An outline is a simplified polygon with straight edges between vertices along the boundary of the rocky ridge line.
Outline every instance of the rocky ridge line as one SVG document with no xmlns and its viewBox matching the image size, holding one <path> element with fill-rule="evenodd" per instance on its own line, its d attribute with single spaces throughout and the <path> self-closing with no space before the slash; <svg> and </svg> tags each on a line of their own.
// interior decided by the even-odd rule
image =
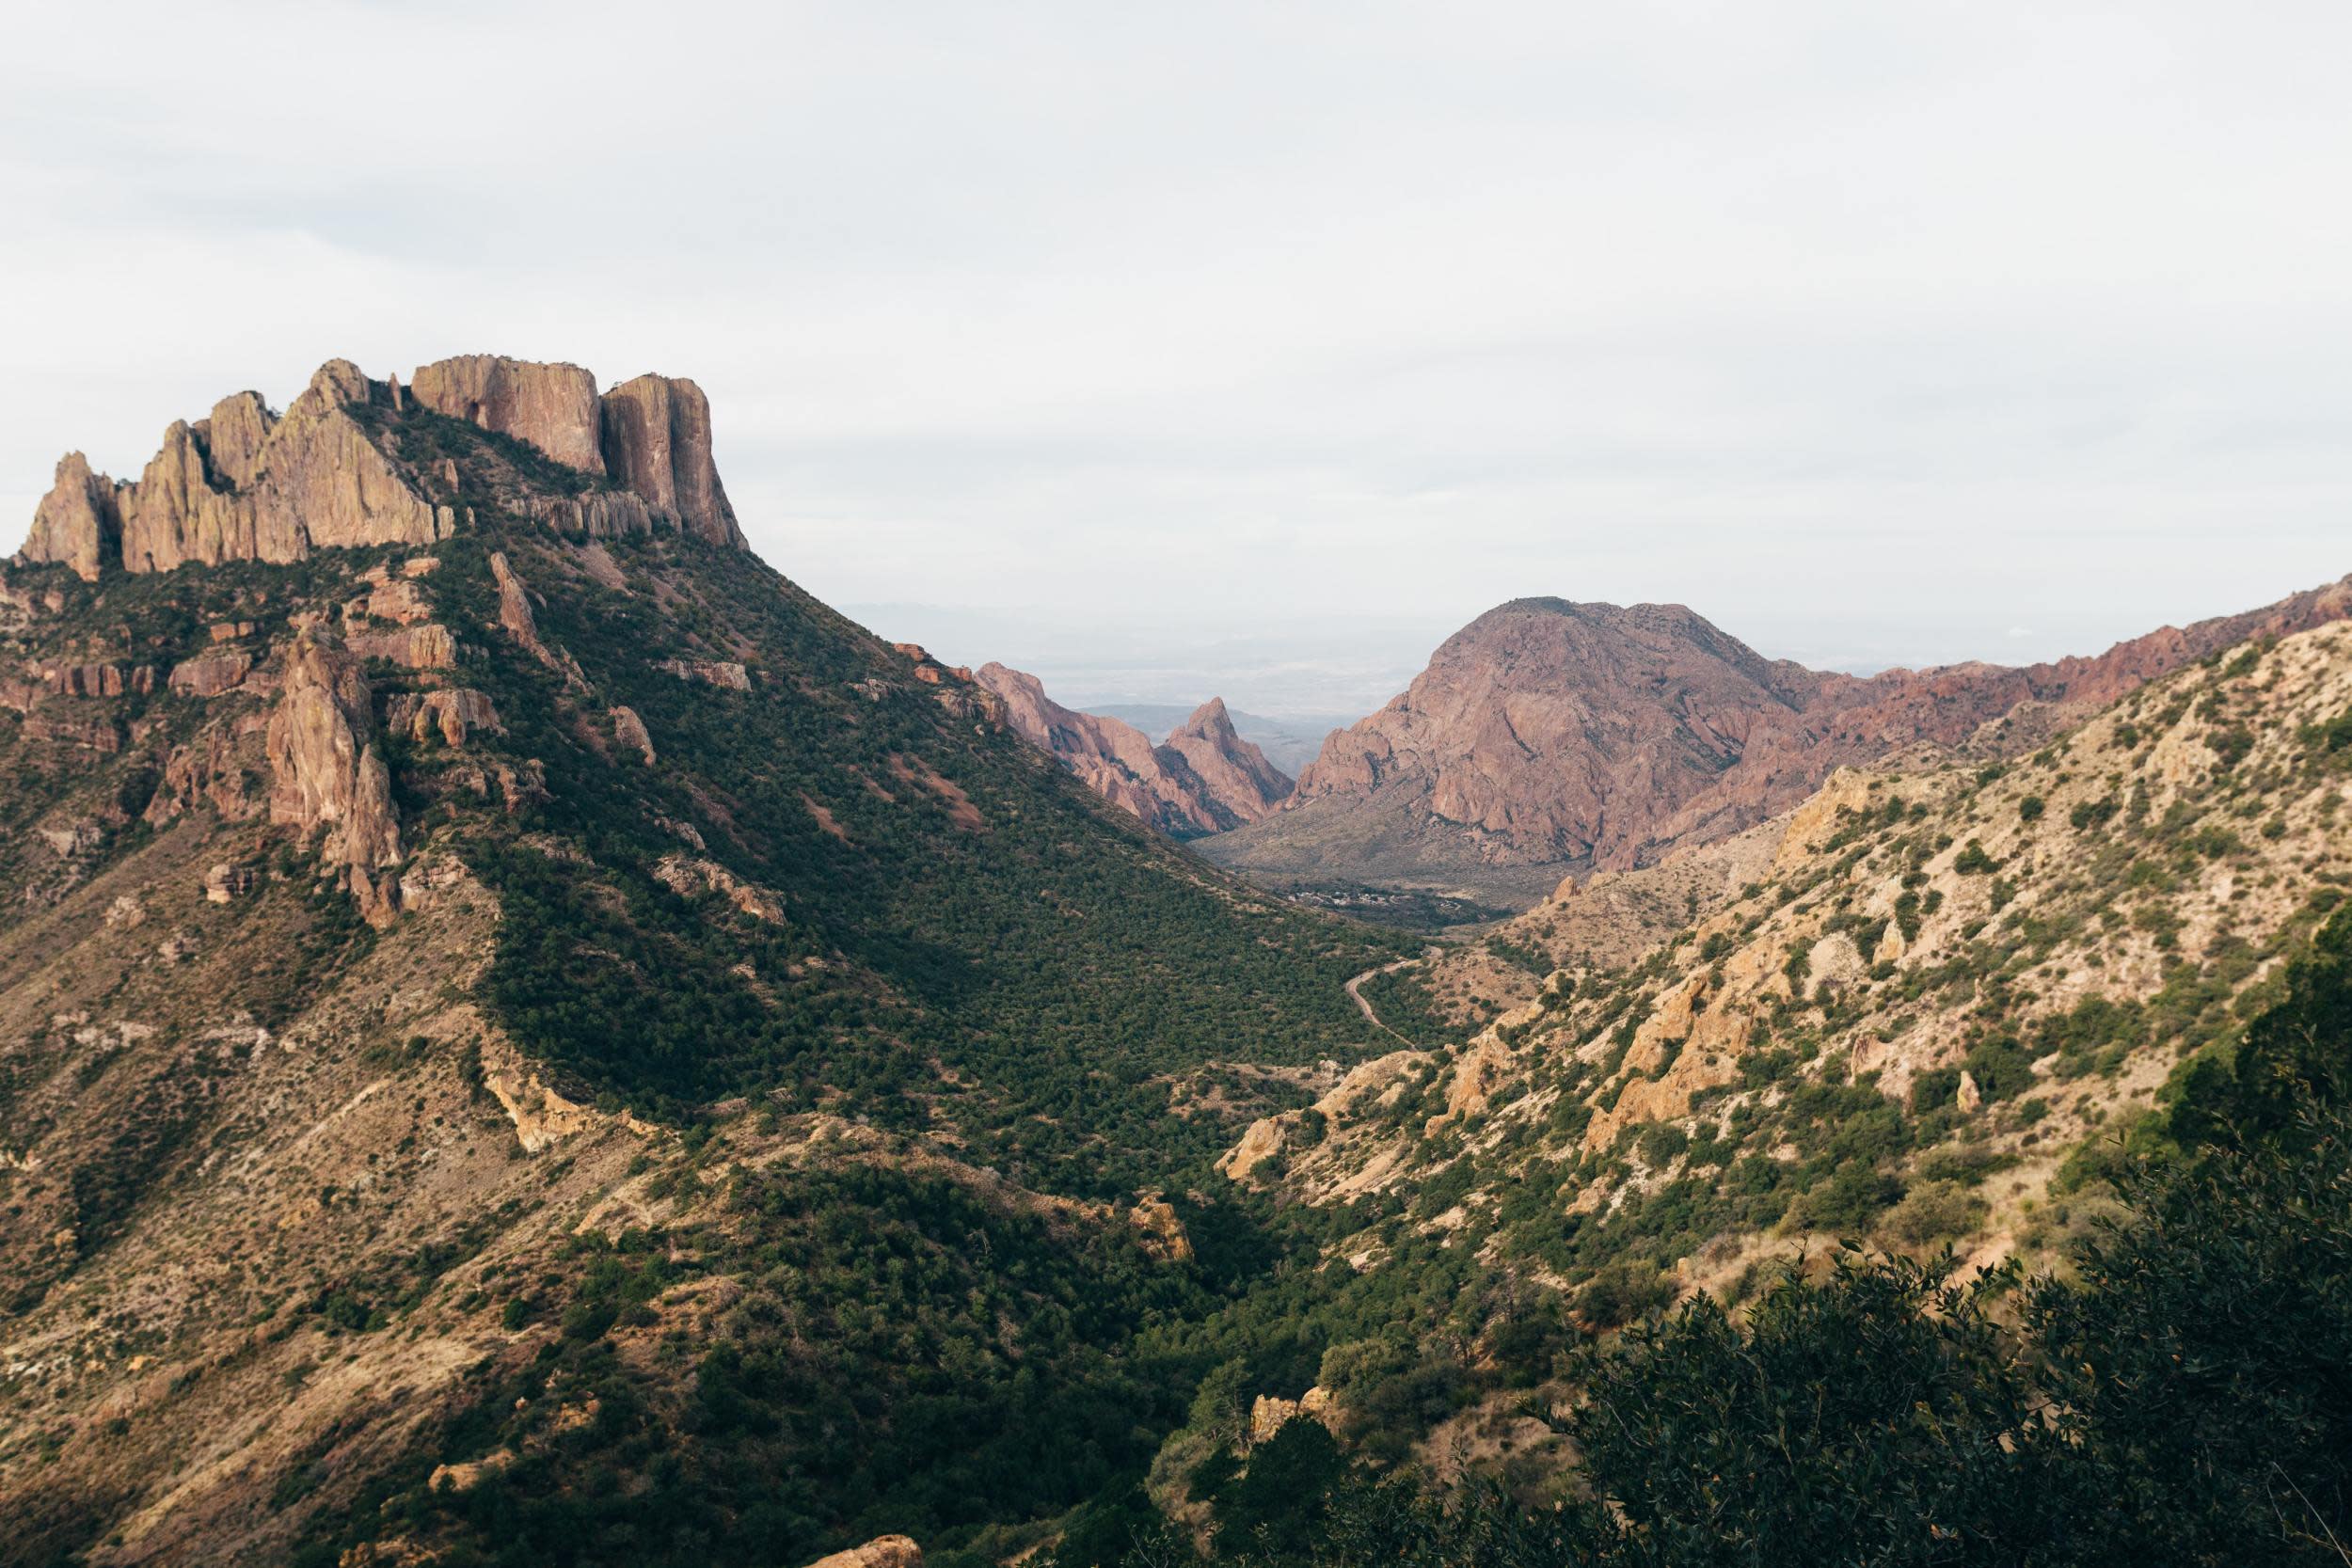
<svg viewBox="0 0 2352 1568">
<path fill-rule="evenodd" d="M 992 661 L 973 673 L 977 683 L 1002 700 L 1005 723 L 1059 762 L 1100 795 L 1163 832 L 1181 839 L 1218 833 L 1263 817 L 1290 795 L 1293 783 L 1235 732 L 1221 698 L 1210 700 L 1157 747 L 1142 731 L 1118 719 L 1073 710 L 1049 698 L 1037 677 Z"/>
</svg>

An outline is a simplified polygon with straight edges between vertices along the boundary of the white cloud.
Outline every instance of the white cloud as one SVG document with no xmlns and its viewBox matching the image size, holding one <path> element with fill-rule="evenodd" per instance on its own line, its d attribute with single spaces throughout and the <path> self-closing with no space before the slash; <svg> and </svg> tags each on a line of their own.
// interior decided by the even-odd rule
<svg viewBox="0 0 2352 1568">
<path fill-rule="evenodd" d="M 1 517 L 25 518 L 60 450 L 135 471 L 165 423 L 247 384 L 281 402 L 330 354 L 386 372 L 471 348 L 697 376 L 715 399 L 722 466 L 762 552 L 831 599 L 984 608 L 1071 632 L 1069 670 L 1109 668 L 1120 626 L 1165 635 L 1167 679 L 1209 680 L 1220 639 L 1327 623 L 1396 626 L 1395 649 L 1518 594 L 1682 600 L 1771 652 L 1856 665 L 2083 651 L 2162 621 L 2233 610 L 2351 568 L 2351 211 L 2338 198 L 2352 115 L 2330 69 L 2352 42 L 2352 12 L 2313 4 L 2272 8 L 2259 28 L 2206 4 L 1564 5 L 406 6 L 343 4 L 57 7 L 20 19 L 0 77 Z"/>
</svg>

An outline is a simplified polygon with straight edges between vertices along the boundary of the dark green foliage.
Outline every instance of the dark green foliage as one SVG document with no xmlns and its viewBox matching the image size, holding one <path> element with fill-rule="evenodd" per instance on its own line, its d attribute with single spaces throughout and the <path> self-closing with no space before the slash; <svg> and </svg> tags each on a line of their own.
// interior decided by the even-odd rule
<svg viewBox="0 0 2352 1568">
<path fill-rule="evenodd" d="M 1029 1183 L 1109 1197 L 1207 1158 L 1226 1135 L 1215 1118 L 1170 1121 L 1168 1079 L 1216 1058 L 1298 1064 L 1359 1051 L 1363 1027 L 1341 985 L 1397 948 L 1390 939 L 1242 891 L 1101 803 L 1019 739 L 951 710 L 890 651 L 746 556 L 674 535 L 614 546 L 637 591 L 626 598 L 570 570 L 529 533 L 484 528 L 444 546 L 435 592 L 465 620 L 496 621 L 485 555 L 499 545 L 539 594 L 539 634 L 575 657 L 596 686 L 598 708 L 579 715 L 556 673 L 502 647 L 469 657 L 463 678 L 491 692 L 511 732 L 498 745 L 545 764 L 548 800 L 462 847 L 504 907 L 488 993 L 502 1023 L 583 1094 L 610 1094 L 642 1113 L 686 1118 L 711 1101 L 758 1094 L 784 1111 L 825 1106 L 912 1130 L 946 1118 L 970 1140 L 973 1157 Z M 664 859 L 706 862 L 773 896 L 782 919 L 755 919 L 716 893 L 682 895 L 654 874 Z M 614 702 L 634 707 L 656 738 L 660 767 L 612 759 L 583 740 Z M 739 658 L 756 672 L 749 693 L 677 679 L 654 660 Z"/>
<path fill-rule="evenodd" d="M 2072 1279 L 1947 1281 L 1950 1266 L 1841 1254 L 1821 1284 L 1790 1271 L 1740 1326 L 1703 1294 L 1674 1315 L 1586 1352 L 1577 1370 L 1583 1394 L 1561 1424 L 1580 1453 L 1587 1497 L 1534 1512 L 1489 1490 L 1443 1500 L 1344 1476 L 1316 1501 L 1315 1564 L 1478 1563 L 1806 1568 L 1815 1563 L 2152 1564 L 2231 1568 L 2239 1563 L 2340 1564 L 2352 1531 L 2352 1120 L 2341 1070 L 2352 1024 L 2352 921 L 2338 913 L 2291 973 L 2285 997 L 2249 1026 L 2237 1074 L 2211 1085 L 2190 1158 L 2111 1166 L 2133 1208 L 2083 1243 Z M 1248 1560 L 1302 1564 L 1309 1554 L 1272 1552 Z M 1922 1210 L 1924 1232 L 1952 1222 Z"/>
<path fill-rule="evenodd" d="M 2001 863 L 1990 855 L 1979 841 L 1971 838 L 1953 861 L 1953 869 L 1963 875 L 1988 874 L 1998 869 Z"/>
<path fill-rule="evenodd" d="M 462 1496 L 427 1493 L 413 1476 L 380 1492 L 401 1528 L 456 1544 L 453 1564 L 674 1563 L 805 1561 L 831 1547 L 898 1529 L 946 1545 L 989 1521 L 1057 1513 L 1139 1471 L 1162 1430 L 1181 1413 L 1184 1378 L 1175 1365 L 1136 1358 L 1129 1346 L 1147 1323 L 1202 1314 L 1210 1301 L 1189 1271 L 1152 1261 L 1119 1226 L 1074 1236 L 953 1181 L 857 1166 L 746 1179 L 715 1223 L 695 1232 L 582 1238 L 571 1278 L 550 1308 L 563 1332 L 535 1360 L 483 1386 L 478 1403 L 439 1435 L 437 1455 L 462 1459 L 507 1448 L 527 1456 Z M 744 1290 L 712 1335 L 663 1334 L 649 1303 L 705 1274 L 732 1275 Z M 595 1400 L 596 1420 L 574 1431 L 551 1425 L 557 1407 Z M 364 1506 L 352 1518 L 354 1539 L 381 1531 Z M 682 1358 L 684 1382 L 662 1369 Z"/>
<path fill-rule="evenodd" d="M 1268 1441 L 1250 1449 L 1245 1473 L 1219 1485 L 1210 1497 L 1220 1548 L 1230 1552 L 1238 1548 L 1277 1557 L 1307 1550 L 1324 1527 L 1329 1496 L 1346 1475 L 1350 1463 L 1324 1426 L 1311 1418 L 1288 1420 Z"/>
<path fill-rule="evenodd" d="M 2187 1147 L 2292 1135 L 2296 1108 L 2309 1101 L 2338 1104 L 2352 1097 L 2352 905 L 2338 909 L 2313 938 L 2311 949 L 2289 965 L 2285 997 L 2249 1025 L 2230 1065 L 2211 1056 L 2201 1058 L 2190 1068 L 2171 1110 L 2170 1132 Z"/>
</svg>

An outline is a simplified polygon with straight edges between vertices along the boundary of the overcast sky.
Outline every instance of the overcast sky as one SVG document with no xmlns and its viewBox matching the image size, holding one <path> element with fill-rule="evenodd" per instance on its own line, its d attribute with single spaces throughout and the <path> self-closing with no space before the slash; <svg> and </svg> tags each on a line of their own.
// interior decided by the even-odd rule
<svg viewBox="0 0 2352 1568">
<path fill-rule="evenodd" d="M 817 594 L 958 658 L 1026 657 L 1071 696 L 1197 699 L 1212 682 L 1303 712 L 1376 703 L 1451 626 L 1513 595 L 1686 602 L 1767 652 L 1845 668 L 2088 651 L 2161 622 L 2239 609 L 2352 570 L 2351 8 L 2339 4 L 1815 3 L 968 5 L 98 4 L 12 12 L 0 91 L 0 525 L 18 535 L 62 450 L 133 476 L 167 423 L 248 385 L 282 407 L 321 359 L 345 355 L 377 375 L 466 350 L 695 376 L 712 396 L 722 472 L 760 553 Z"/>
</svg>

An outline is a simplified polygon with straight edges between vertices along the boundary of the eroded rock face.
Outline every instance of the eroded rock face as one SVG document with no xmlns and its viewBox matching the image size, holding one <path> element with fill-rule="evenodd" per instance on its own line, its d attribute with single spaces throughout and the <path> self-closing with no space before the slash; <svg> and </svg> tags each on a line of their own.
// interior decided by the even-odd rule
<svg viewBox="0 0 2352 1568">
<path fill-rule="evenodd" d="M 386 726 L 396 733 L 405 733 L 420 743 L 437 735 L 450 747 L 463 747 L 473 731 L 503 735 L 504 731 L 489 695 L 472 689 L 446 689 L 393 697 L 386 705 Z"/>
<path fill-rule="evenodd" d="M 224 694 L 241 685 L 253 664 L 252 656 L 238 650 L 224 650 L 206 654 L 180 662 L 169 673 L 168 685 L 174 692 L 201 698 L 209 698 Z"/>
<path fill-rule="evenodd" d="M 435 542 L 454 523 L 413 491 L 345 408 L 369 398 L 370 385 L 356 367 L 339 359 L 323 366 L 283 418 L 273 417 L 257 393 L 242 392 L 221 401 L 203 421 L 174 421 L 137 483 L 116 485 L 72 454 L 59 467 L 59 483 L 37 513 L 26 558 L 65 560 L 87 578 L 117 560 L 133 572 L 167 571 L 187 563 L 215 564 L 231 560 L 297 561 L 320 546 Z"/>
<path fill-rule="evenodd" d="M 672 658 L 657 661 L 656 667 L 679 679 L 739 691 L 750 691 L 752 683 L 746 666 L 737 662 Z"/>
<path fill-rule="evenodd" d="M 83 453 L 70 452 L 57 463 L 53 487 L 37 506 L 33 526 L 19 556 L 26 562 L 64 563 L 85 580 L 96 580 L 103 565 L 120 560 L 120 520 L 112 483 L 92 472 Z"/>
<path fill-rule="evenodd" d="M 523 440 L 561 463 L 584 472 L 602 473 L 606 468 L 600 442 L 600 410 L 595 377 L 587 369 L 567 363 L 536 363 L 486 355 L 471 355 L 443 360 L 416 370 L 409 389 L 421 406 Z"/>
<path fill-rule="evenodd" d="M 1159 750 L 1176 752 L 1198 780 L 1212 808 L 1240 822 L 1255 821 L 1269 813 L 1292 793 L 1295 783 L 1268 761 L 1257 746 L 1237 735 L 1222 698 L 1212 698 L 1168 736 Z"/>
<path fill-rule="evenodd" d="M 268 721 L 264 748 L 272 777 L 269 798 L 270 820 L 307 832 L 324 827 L 323 861 L 350 871 L 352 887 L 366 906 L 377 894 L 372 874 L 397 864 L 403 854 L 399 824 L 390 798 L 389 770 L 377 747 L 370 690 L 357 659 L 327 632 L 315 628 L 304 632 L 287 655 L 279 700 Z"/>
<path fill-rule="evenodd" d="M 609 710 L 617 742 L 638 752 L 646 765 L 651 766 L 657 759 L 656 750 L 641 717 L 632 707 L 616 705 Z"/>
<path fill-rule="evenodd" d="M 1235 735 L 1221 700 L 1212 700 L 1157 748 L 1143 732 L 1118 719 L 1072 710 L 1050 699 L 1036 677 L 992 661 L 972 674 L 978 685 L 1000 700 L 1002 722 L 1058 760 L 1097 793 L 1170 836 L 1186 837 L 1220 832 L 1263 816 L 1290 793 L 1291 784 L 1253 745 Z"/>
<path fill-rule="evenodd" d="M 919 1546 L 908 1536 L 892 1534 L 881 1537 L 856 1547 L 826 1556 L 810 1564 L 808 1568 L 922 1568 L 923 1558 Z"/>
<path fill-rule="evenodd" d="M 685 529 L 711 542 L 740 547 L 744 542 L 712 459 L 710 417 L 707 397 L 693 381 L 647 373 L 611 388 L 602 402 L 602 442 L 606 472 L 658 511 L 675 515 Z"/>
<path fill-rule="evenodd" d="M 458 508 L 435 504 L 410 484 L 350 406 L 373 403 L 374 419 L 418 405 L 513 436 L 569 467 L 619 483 L 569 497 L 532 495 L 517 503 L 553 530 L 580 538 L 618 537 L 672 526 L 737 548 L 745 544 L 712 458 L 708 401 L 693 381 L 642 375 L 599 397 L 593 373 L 580 366 L 468 355 L 422 367 L 405 394 L 396 378 L 379 387 L 347 360 L 329 360 L 279 418 L 251 390 L 222 399 L 203 420 L 173 422 L 136 483 L 117 483 L 72 452 L 62 460 L 18 559 L 66 564 L 88 580 L 116 562 L 135 573 L 238 560 L 294 562 L 318 547 L 435 543 L 458 527 Z M 456 467 L 445 460 L 437 470 L 441 485 L 455 489 Z"/>
</svg>

